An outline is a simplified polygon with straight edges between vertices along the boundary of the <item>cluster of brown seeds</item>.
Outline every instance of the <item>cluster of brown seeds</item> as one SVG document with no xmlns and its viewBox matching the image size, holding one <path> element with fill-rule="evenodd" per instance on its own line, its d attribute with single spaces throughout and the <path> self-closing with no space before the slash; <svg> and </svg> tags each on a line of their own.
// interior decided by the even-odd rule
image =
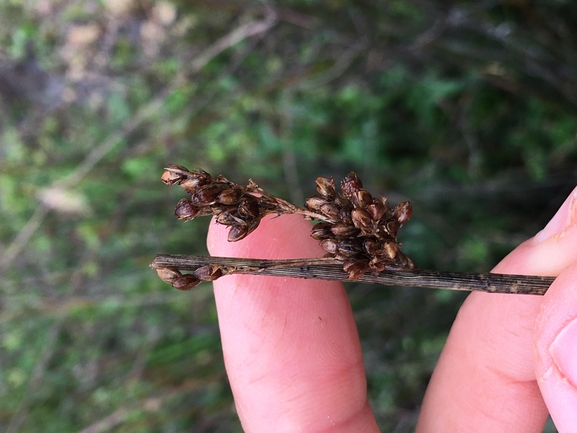
<svg viewBox="0 0 577 433">
<path fill-rule="evenodd" d="M 400 245 L 397 240 L 397 234 L 400 227 L 411 218 L 412 208 L 409 202 L 404 202 L 394 207 L 388 205 L 386 197 L 375 198 L 364 188 L 360 179 L 355 173 L 351 172 L 341 183 L 341 194 L 337 194 L 334 179 L 321 177 L 316 178 L 318 194 L 307 199 L 305 205 L 307 209 L 325 215 L 326 221 L 317 223 L 313 228 L 311 236 L 320 242 L 321 247 L 327 252 L 327 257 L 332 257 L 343 262 L 343 268 L 349 275 L 349 279 L 356 279 L 368 271 L 377 272 L 392 268 L 413 269 L 415 264 L 400 250 Z"/>
<path fill-rule="evenodd" d="M 215 215 L 217 222 L 230 227 L 228 239 L 231 243 L 242 239 L 255 230 L 264 216 L 270 214 L 295 213 L 297 207 L 285 201 L 267 193 L 251 180 L 246 187 L 242 186 L 230 181 L 221 175 L 213 177 L 204 170 L 190 171 L 184 167 L 177 165 L 170 165 L 165 170 L 161 178 L 164 183 L 169 185 L 178 184 L 189 194 L 189 198 L 181 199 L 176 205 L 175 214 L 178 219 L 188 221 L 200 216 Z"/>
<path fill-rule="evenodd" d="M 191 171 L 180 165 L 168 165 L 160 179 L 167 185 L 179 184 L 190 196 L 180 200 L 176 206 L 175 214 L 178 219 L 188 221 L 200 216 L 215 215 L 218 223 L 229 226 L 228 241 L 239 241 L 255 230 L 265 215 L 298 213 L 309 219 L 321 221 L 314 225 L 311 236 L 318 241 L 329 257 L 342 262 L 344 271 L 349 274 L 349 279 L 355 279 L 367 272 L 380 272 L 386 269 L 412 269 L 415 265 L 401 250 L 396 235 L 400 227 L 409 220 L 413 209 L 408 201 L 391 208 L 384 196 L 375 199 L 364 187 L 358 176 L 352 172 L 340 184 L 341 193 L 337 193 L 333 178 L 318 177 L 316 181 L 318 194 L 307 199 L 303 209 L 268 193 L 250 180 L 247 186 L 242 186 L 230 181 L 221 175 L 213 177 L 204 170 Z M 172 268 L 161 268 L 157 270 L 160 278 L 181 290 L 188 290 L 203 281 L 212 281 L 227 272 L 215 265 L 198 268 L 193 274 L 183 274 Z"/>
<path fill-rule="evenodd" d="M 197 268 L 192 274 L 182 274 L 177 268 L 164 267 L 156 269 L 158 276 L 164 281 L 170 284 L 175 288 L 179 290 L 189 290 L 197 286 L 203 281 L 213 281 L 220 277 L 224 274 L 222 269 L 220 266 L 211 264 Z"/>
</svg>

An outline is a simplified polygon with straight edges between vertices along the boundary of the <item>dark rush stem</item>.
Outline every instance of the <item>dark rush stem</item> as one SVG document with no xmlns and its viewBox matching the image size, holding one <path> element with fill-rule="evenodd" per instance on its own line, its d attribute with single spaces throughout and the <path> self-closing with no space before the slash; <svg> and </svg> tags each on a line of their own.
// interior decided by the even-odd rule
<svg viewBox="0 0 577 433">
<path fill-rule="evenodd" d="M 411 270 L 387 270 L 375 275 L 370 273 L 366 273 L 353 281 L 374 284 L 431 288 L 467 291 L 479 291 L 493 293 L 505 293 L 543 295 L 556 277 L 533 276 L 486 273 L 467 273 L 441 272 L 416 269 Z M 331 258 L 315 259 L 271 260 L 215 257 L 184 255 L 156 255 L 150 267 L 154 269 L 163 268 L 173 268 L 181 270 L 195 270 L 200 267 L 211 264 L 220 266 L 226 274 L 247 274 L 348 281 L 348 274 L 343 271 L 342 263 Z"/>
</svg>

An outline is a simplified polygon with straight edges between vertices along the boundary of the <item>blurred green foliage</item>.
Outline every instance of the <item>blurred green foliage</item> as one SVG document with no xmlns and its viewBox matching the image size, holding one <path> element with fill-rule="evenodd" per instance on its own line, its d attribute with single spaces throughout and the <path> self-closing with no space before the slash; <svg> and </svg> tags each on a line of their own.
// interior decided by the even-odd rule
<svg viewBox="0 0 577 433">
<path fill-rule="evenodd" d="M 484 272 L 545 223 L 577 181 L 577 6 L 570 2 L 476 2 L 400 1 L 374 2 L 295 0 L 276 5 L 247 0 L 182 2 L 72 1 L 0 3 L 0 203 L 1 289 L 0 430 L 10 432 L 136 431 L 141 432 L 240 432 L 224 372 L 214 305 L 208 284 L 191 293 L 177 293 L 161 283 L 147 267 L 155 253 L 203 253 L 207 221 L 178 224 L 171 215 L 180 192 L 158 182 L 164 165 L 171 162 L 222 174 L 242 184 L 250 177 L 272 192 L 297 202 L 313 192 L 317 175 L 340 177 L 354 169 L 372 192 L 387 194 L 393 202 L 410 199 L 416 214 L 402 235 L 406 251 L 421 268 Z M 388 289 L 351 285 L 350 293 L 365 354 L 371 403 L 383 431 L 412 431 L 424 389 L 463 295 L 415 289 Z"/>
</svg>

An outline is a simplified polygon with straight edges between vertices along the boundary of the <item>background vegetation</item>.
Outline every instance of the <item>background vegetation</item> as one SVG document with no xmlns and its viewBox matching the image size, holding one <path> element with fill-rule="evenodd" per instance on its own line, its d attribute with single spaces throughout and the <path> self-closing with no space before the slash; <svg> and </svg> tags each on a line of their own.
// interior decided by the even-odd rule
<svg viewBox="0 0 577 433">
<path fill-rule="evenodd" d="M 155 1 L 151 0 L 15 0 L 0 2 L 0 292 L 0 430 L 7 432 L 240 432 L 224 371 L 211 288 L 208 284 L 188 293 L 175 292 L 146 268 L 155 253 L 203 253 L 207 220 L 180 224 L 171 215 L 181 192 L 158 181 L 165 163 L 176 163 L 225 175 L 242 184 L 249 176 L 270 191 L 299 203 L 314 191 L 314 178 L 319 175 L 340 177 L 354 169 L 372 191 L 385 193 L 394 202 L 410 198 L 416 214 L 404 230 L 405 250 L 420 267 L 459 271 L 487 271 L 521 241 L 539 231 L 577 182 L 577 5 L 573 2 L 394 0 L 385 1 L 291 0 L 275 3 L 240 0 Z M 349 289 L 363 344 L 372 404 L 383 432 L 411 432 L 428 379 L 463 295 L 418 289 L 389 289 L 352 285 Z"/>
</svg>

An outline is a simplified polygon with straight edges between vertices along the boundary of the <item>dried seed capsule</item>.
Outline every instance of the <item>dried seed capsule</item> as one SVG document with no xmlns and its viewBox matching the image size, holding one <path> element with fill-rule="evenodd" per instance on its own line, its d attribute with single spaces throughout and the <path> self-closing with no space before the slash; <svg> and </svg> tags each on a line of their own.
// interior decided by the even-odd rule
<svg viewBox="0 0 577 433">
<path fill-rule="evenodd" d="M 223 191 L 218 195 L 217 200 L 220 203 L 226 205 L 232 205 L 238 202 L 238 201 L 242 195 L 243 191 L 239 188 L 230 188 Z"/>
<path fill-rule="evenodd" d="M 194 191 L 191 195 L 191 200 L 194 204 L 204 206 L 211 205 L 216 203 L 218 195 L 224 190 L 228 188 L 227 184 L 213 182 L 200 187 Z"/>
<path fill-rule="evenodd" d="M 321 177 L 317 177 L 315 181 L 317 185 L 317 192 L 324 198 L 328 200 L 334 200 L 336 197 L 336 190 L 335 183 L 333 177 L 327 178 Z"/>
<path fill-rule="evenodd" d="M 189 290 L 199 285 L 201 281 L 192 274 L 184 274 L 179 278 L 172 283 L 173 287 L 179 290 L 183 290 L 184 291 Z"/>
<path fill-rule="evenodd" d="M 246 219 L 253 219 L 259 217 L 259 205 L 257 199 L 249 196 L 242 199 L 238 206 L 238 212 L 240 217 Z"/>
<path fill-rule="evenodd" d="M 337 253 L 338 246 L 337 241 L 333 239 L 326 239 L 320 242 L 320 244 L 321 248 L 328 253 L 333 254 Z"/>
<path fill-rule="evenodd" d="M 198 170 L 196 171 L 190 172 L 188 178 L 182 182 L 181 182 L 180 186 L 184 188 L 191 195 L 196 189 L 206 185 L 212 182 L 213 180 L 210 174 L 203 170 Z"/>
<path fill-rule="evenodd" d="M 230 225 L 244 225 L 244 221 L 241 219 L 235 216 L 228 211 L 219 212 L 216 218 L 216 222 L 220 224 L 232 226 Z"/>
<path fill-rule="evenodd" d="M 373 198 L 371 194 L 365 189 L 360 188 L 356 193 L 356 205 L 364 208 L 368 206 L 373 202 Z"/>
<path fill-rule="evenodd" d="M 397 255 L 398 249 L 399 251 L 399 247 L 398 243 L 392 242 L 385 242 L 383 246 L 383 253 L 390 259 L 394 259 Z"/>
<path fill-rule="evenodd" d="M 176 268 L 166 267 L 162 267 L 164 268 L 157 268 L 156 270 L 157 274 L 162 281 L 172 284 L 175 281 L 182 276 L 182 275 L 178 269 Z"/>
<path fill-rule="evenodd" d="M 183 220 L 188 221 L 194 219 L 199 213 L 199 208 L 192 204 L 191 200 L 187 199 L 181 199 L 177 204 L 175 208 L 175 215 L 179 220 Z"/>
<path fill-rule="evenodd" d="M 384 271 L 386 268 L 386 263 L 375 257 L 369 263 L 369 268 L 373 270 L 378 273 Z"/>
<path fill-rule="evenodd" d="M 311 233 L 311 237 L 316 240 L 322 240 L 332 236 L 332 232 L 331 231 L 332 223 L 322 222 L 314 225 L 312 230 Z"/>
<path fill-rule="evenodd" d="M 384 228 L 386 232 L 391 238 L 395 239 L 397 235 L 399 227 L 397 220 L 391 219 L 389 221 L 388 219 L 384 225 Z"/>
<path fill-rule="evenodd" d="M 343 271 L 349 274 L 348 279 L 353 280 L 358 278 L 362 276 L 369 268 L 367 260 L 361 259 L 347 259 L 343 264 Z"/>
<path fill-rule="evenodd" d="M 396 259 L 399 266 L 403 269 L 414 269 L 415 265 L 413 261 L 407 256 L 399 250 L 398 254 Z"/>
<path fill-rule="evenodd" d="M 373 220 L 372 220 L 371 216 L 368 211 L 364 209 L 359 207 L 355 207 L 351 213 L 351 218 L 353 223 L 356 228 L 360 229 L 364 229 L 366 230 L 371 228 Z"/>
<path fill-rule="evenodd" d="M 350 258 L 357 257 L 362 251 L 359 244 L 358 240 L 339 240 L 337 247 L 337 258 Z"/>
<path fill-rule="evenodd" d="M 327 199 L 320 196 L 310 196 L 305 202 L 305 207 L 310 210 L 315 211 L 319 211 L 322 206 L 323 205 L 327 203 Z"/>
<path fill-rule="evenodd" d="M 385 205 L 381 202 L 375 199 L 373 203 L 367 206 L 367 210 L 371 216 L 371 218 L 375 221 L 379 221 L 384 215 L 386 211 L 386 209 Z"/>
<path fill-rule="evenodd" d="M 363 242 L 363 248 L 367 255 L 371 257 L 375 255 L 377 252 L 379 248 L 379 244 L 375 239 L 371 238 L 365 238 Z"/>
<path fill-rule="evenodd" d="M 409 201 L 403 202 L 394 207 L 393 215 L 399 224 L 400 227 L 407 222 L 411 218 L 412 214 L 412 207 Z"/>
<path fill-rule="evenodd" d="M 348 225 L 353 225 L 353 221 L 351 217 L 351 212 L 353 209 L 352 204 L 349 205 L 351 206 L 347 205 L 346 207 L 341 207 L 339 213 L 339 217 L 340 221 Z"/>
<path fill-rule="evenodd" d="M 244 238 L 249 234 L 248 227 L 249 226 L 243 225 L 233 225 L 230 230 L 228 234 L 228 241 L 231 242 L 235 242 L 240 240 Z"/>
<path fill-rule="evenodd" d="M 171 164 L 166 167 L 161 177 L 162 182 L 168 185 L 179 184 L 189 176 L 189 170 L 185 167 L 178 165 Z"/>
<path fill-rule="evenodd" d="M 347 237 L 356 235 L 358 233 L 358 229 L 355 226 L 341 222 L 336 222 L 338 223 L 333 224 L 330 230 L 334 235 L 341 237 Z"/>
<path fill-rule="evenodd" d="M 219 265 L 213 264 L 202 266 L 198 268 L 194 271 L 194 276 L 202 281 L 213 281 L 217 279 L 223 275 L 222 269 Z"/>
<path fill-rule="evenodd" d="M 335 220 L 337 220 L 339 216 L 339 209 L 335 204 L 331 203 L 325 203 L 325 204 L 321 206 L 319 210 L 322 213 L 329 218 Z"/>
<path fill-rule="evenodd" d="M 343 193 L 346 198 L 353 202 L 356 201 L 356 193 L 363 187 L 362 182 L 356 173 L 350 172 L 344 179 L 341 183 L 341 189 Z"/>
<path fill-rule="evenodd" d="M 244 221 L 242 225 L 233 225 L 229 231 L 228 236 L 228 242 L 235 242 L 245 238 L 247 236 L 258 227 L 259 223 L 259 219 L 252 221 L 248 222 Z"/>
</svg>

